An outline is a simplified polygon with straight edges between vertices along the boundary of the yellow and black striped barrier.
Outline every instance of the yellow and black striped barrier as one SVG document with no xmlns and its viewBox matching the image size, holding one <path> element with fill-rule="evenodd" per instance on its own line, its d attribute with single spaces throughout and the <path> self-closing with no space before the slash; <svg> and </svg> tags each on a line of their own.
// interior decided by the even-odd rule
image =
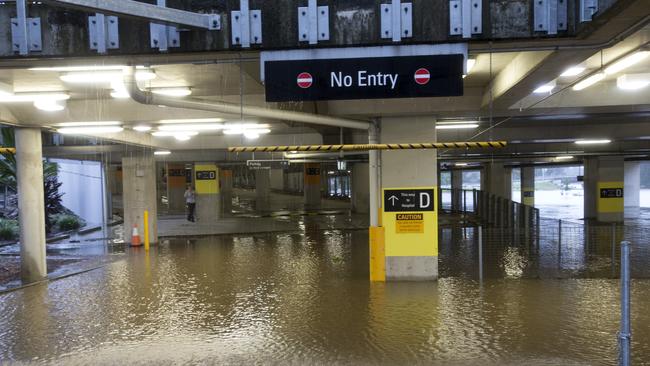
<svg viewBox="0 0 650 366">
<path fill-rule="evenodd" d="M 10 148 L 0 147 L 0 154 L 14 154 L 16 153 L 16 149 L 14 148 Z"/>
<path fill-rule="evenodd" d="M 230 147 L 227 151 L 236 153 L 251 152 L 323 152 L 356 151 L 379 150 L 401 150 L 424 149 L 478 148 L 502 148 L 508 145 L 506 141 L 491 141 L 489 142 L 451 142 L 429 143 L 413 143 L 391 144 L 360 144 L 338 145 L 307 145 L 285 146 L 261 146 L 239 147 Z"/>
</svg>

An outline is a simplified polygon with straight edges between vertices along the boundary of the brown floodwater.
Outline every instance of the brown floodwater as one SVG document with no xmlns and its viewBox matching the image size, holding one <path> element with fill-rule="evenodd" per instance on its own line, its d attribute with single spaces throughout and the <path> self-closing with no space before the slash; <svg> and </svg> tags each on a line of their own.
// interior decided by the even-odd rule
<svg viewBox="0 0 650 366">
<path fill-rule="evenodd" d="M 566 263 L 569 271 L 575 263 L 556 261 L 553 253 L 546 259 L 535 246 L 486 246 L 486 277 L 481 285 L 475 277 L 475 242 L 466 239 L 467 232 L 441 232 L 441 279 L 436 283 L 370 283 L 366 231 L 308 230 L 298 233 L 224 236 L 165 242 L 147 255 L 141 251 L 129 251 L 120 259 L 97 270 L 0 296 L 0 362 L 26 362 L 89 365 L 130 364 L 307 364 L 562 365 L 616 365 L 619 286 L 606 262 L 608 250 L 603 250 L 603 262 L 585 257 L 579 268 L 602 267 L 603 276 L 542 276 L 546 269 Z M 650 364 L 650 312 L 645 306 L 650 300 L 650 280 L 638 279 L 632 283 L 633 364 Z M 457 245 L 444 244 L 453 237 Z"/>
</svg>

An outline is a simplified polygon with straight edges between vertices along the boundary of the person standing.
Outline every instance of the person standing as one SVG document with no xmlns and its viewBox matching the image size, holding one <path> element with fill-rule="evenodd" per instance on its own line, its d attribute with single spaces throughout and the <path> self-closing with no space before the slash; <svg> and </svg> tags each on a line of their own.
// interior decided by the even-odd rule
<svg viewBox="0 0 650 366">
<path fill-rule="evenodd" d="M 188 213 L 187 220 L 191 222 L 195 222 L 195 218 L 194 215 L 196 204 L 196 200 L 195 193 L 191 186 L 192 185 L 188 185 L 186 190 L 184 194 L 184 199 L 185 197 Z"/>
</svg>

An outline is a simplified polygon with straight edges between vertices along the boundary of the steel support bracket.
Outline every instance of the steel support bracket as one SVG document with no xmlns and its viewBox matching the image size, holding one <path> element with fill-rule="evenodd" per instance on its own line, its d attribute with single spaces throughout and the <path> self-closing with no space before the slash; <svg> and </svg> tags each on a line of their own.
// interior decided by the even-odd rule
<svg viewBox="0 0 650 366">
<path fill-rule="evenodd" d="M 462 38 L 470 38 L 474 35 L 482 33 L 482 18 L 483 14 L 482 9 L 482 0 L 450 0 L 449 3 L 450 29 L 450 35 L 462 35 Z"/>
<path fill-rule="evenodd" d="M 108 49 L 119 49 L 119 21 L 117 16 L 106 16 L 98 12 L 95 16 L 88 16 L 88 25 L 90 49 L 95 50 L 100 54 L 106 54 Z"/>
<path fill-rule="evenodd" d="M 154 23 L 150 23 L 150 44 L 151 48 L 157 48 L 161 52 L 165 52 L 169 50 L 169 48 L 180 47 L 180 35 L 177 27 L 163 24 Z M 157 6 L 164 8 L 166 7 L 166 0 L 157 0 Z"/>
<path fill-rule="evenodd" d="M 320 41 L 324 41 L 329 40 L 330 36 L 329 27 L 329 6 L 317 6 L 317 0 L 309 0 L 308 7 L 298 7 L 298 36 L 299 42 L 309 42 L 309 44 L 316 44 Z"/>
<path fill-rule="evenodd" d="M 18 52 L 21 55 L 28 55 L 30 51 L 42 51 L 41 21 L 40 18 L 27 18 L 26 0 L 16 0 L 16 5 L 17 17 L 11 19 L 11 24 L 12 46 L 14 52 Z"/>
<path fill-rule="evenodd" d="M 580 0 L 580 21 L 582 22 L 591 21 L 593 16 L 598 10 L 599 6 L 598 4 L 598 0 Z"/>
<path fill-rule="evenodd" d="M 567 30 L 567 0 L 534 0 L 534 31 L 539 32 L 546 32 L 550 35 L 554 35 L 558 33 L 558 31 L 563 31 Z"/>
<path fill-rule="evenodd" d="M 240 0 L 240 11 L 231 11 L 231 22 L 232 44 L 240 46 L 243 48 L 249 48 L 253 44 L 262 44 L 262 19 L 261 10 L 249 10 L 249 0 Z"/>
<path fill-rule="evenodd" d="M 412 3 L 404 3 L 402 4 L 400 0 L 392 0 L 391 4 L 380 4 L 381 22 L 381 39 L 391 39 L 395 42 L 399 42 L 403 38 L 410 38 L 413 36 L 412 21 Z"/>
</svg>

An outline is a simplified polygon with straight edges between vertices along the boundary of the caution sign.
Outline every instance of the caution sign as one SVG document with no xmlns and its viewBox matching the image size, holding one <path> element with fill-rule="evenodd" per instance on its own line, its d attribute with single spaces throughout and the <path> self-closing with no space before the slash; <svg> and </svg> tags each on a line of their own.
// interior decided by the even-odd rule
<svg viewBox="0 0 650 366">
<path fill-rule="evenodd" d="M 403 234 L 424 233 L 424 215 L 421 213 L 401 213 L 396 215 L 396 234 Z"/>
<path fill-rule="evenodd" d="M 431 187 L 415 187 L 411 188 L 388 188 L 383 190 L 382 224 L 384 228 L 385 246 L 385 256 L 402 257 L 410 256 L 414 257 L 433 256 L 438 256 L 438 213 L 435 209 L 437 193 L 437 188 Z"/>
</svg>

